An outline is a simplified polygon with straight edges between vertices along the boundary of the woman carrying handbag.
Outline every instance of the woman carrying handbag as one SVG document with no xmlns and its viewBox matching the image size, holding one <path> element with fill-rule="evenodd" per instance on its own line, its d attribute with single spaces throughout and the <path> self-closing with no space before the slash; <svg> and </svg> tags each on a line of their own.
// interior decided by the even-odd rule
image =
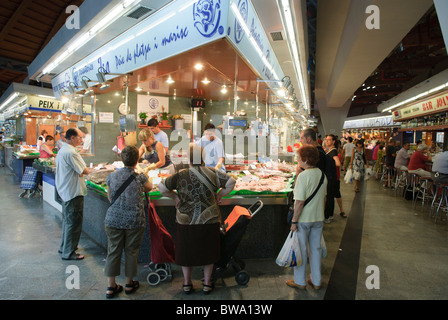
<svg viewBox="0 0 448 320">
<path fill-rule="evenodd" d="M 152 184 L 144 174 L 135 175 L 135 168 L 138 162 L 139 156 L 139 152 L 137 148 L 133 146 L 127 146 L 122 150 L 121 157 L 125 167 L 110 174 L 106 180 L 109 200 L 111 204 L 107 211 L 105 221 L 105 229 L 108 240 L 108 250 L 104 272 L 108 282 L 106 294 L 106 298 L 110 299 L 123 290 L 122 286 L 116 283 L 116 276 L 120 275 L 121 259 L 123 250 L 125 254 L 125 267 L 124 269 L 126 278 L 125 293 L 130 294 L 136 291 L 140 284 L 132 279 L 137 275 L 137 259 L 139 250 L 142 242 L 146 221 L 143 192 L 149 192 L 152 188 Z"/>
<path fill-rule="evenodd" d="M 291 231 L 298 232 L 298 236 L 303 263 L 300 266 L 294 267 L 294 279 L 287 280 L 286 284 L 291 287 L 299 289 L 305 289 L 307 283 L 315 289 L 319 289 L 321 285 L 321 270 L 322 250 L 321 243 L 324 215 L 324 205 L 327 187 L 327 180 L 323 172 L 316 166 L 319 159 L 319 154 L 316 146 L 304 145 L 298 151 L 298 159 L 300 167 L 305 169 L 297 178 L 294 190 L 294 212 L 291 224 Z M 306 281 L 306 271 L 308 255 L 308 245 L 310 250 L 310 255 L 309 259 L 311 272 L 311 277 Z"/>
<path fill-rule="evenodd" d="M 164 180 L 158 187 L 162 195 L 173 198 L 176 202 L 175 262 L 182 267 L 184 278 L 182 290 L 186 294 L 193 292 L 192 271 L 193 266 L 203 266 L 204 274 L 203 293 L 208 294 L 214 289 L 211 280 L 214 264 L 220 260 L 220 229 L 221 223 L 220 210 L 218 204 L 223 196 L 228 195 L 233 189 L 236 181 L 229 176 L 219 171 L 204 166 L 204 153 L 202 148 L 195 144 L 190 144 L 190 160 L 189 167 Z"/>
</svg>

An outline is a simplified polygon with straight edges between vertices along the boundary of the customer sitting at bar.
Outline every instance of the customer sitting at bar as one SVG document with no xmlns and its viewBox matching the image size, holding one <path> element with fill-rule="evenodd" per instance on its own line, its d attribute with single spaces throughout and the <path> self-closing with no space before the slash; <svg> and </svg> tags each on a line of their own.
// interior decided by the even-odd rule
<svg viewBox="0 0 448 320">
<path fill-rule="evenodd" d="M 427 162 L 432 160 L 431 156 L 428 150 L 428 146 L 424 144 L 419 144 L 416 151 L 413 153 L 410 159 L 408 169 L 410 174 L 415 173 L 419 175 L 419 176 L 426 177 L 431 177 L 431 172 L 430 172 L 426 170 L 427 166 L 426 164 Z"/>
<path fill-rule="evenodd" d="M 121 258 L 123 250 L 125 254 L 124 272 L 126 277 L 125 293 L 128 294 L 135 292 L 139 286 L 139 282 L 132 279 L 137 275 L 138 266 L 137 261 L 138 254 L 142 241 L 146 223 L 144 198 L 142 193 L 149 192 L 152 188 L 152 184 L 144 174 L 135 175 L 134 171 L 139 159 L 139 152 L 137 148 L 133 146 L 128 146 L 121 152 L 121 157 L 125 167 L 110 174 L 106 181 L 109 201 L 112 201 L 118 191 L 125 182 L 134 174 L 135 178 L 117 197 L 107 210 L 105 220 L 105 229 L 108 240 L 108 250 L 104 272 L 108 282 L 106 298 L 112 298 L 124 288 L 116 283 L 116 276 L 120 275 L 121 263 Z"/>
<path fill-rule="evenodd" d="M 408 166 L 410 159 L 411 156 L 408 153 L 408 151 L 410 147 L 410 143 L 404 143 L 402 148 L 397 152 L 397 155 L 395 161 L 395 168 L 397 169 L 404 170 L 408 170 Z"/>
<path fill-rule="evenodd" d="M 43 143 L 40 147 L 39 154 L 39 158 L 43 158 L 48 159 L 54 157 L 53 151 L 52 150 L 54 146 L 54 140 L 53 136 L 47 135 L 44 142 Z"/>
<path fill-rule="evenodd" d="M 448 184 L 448 151 L 446 151 L 436 155 L 433 161 L 432 172 L 433 170 L 432 178 L 435 183 Z"/>
</svg>

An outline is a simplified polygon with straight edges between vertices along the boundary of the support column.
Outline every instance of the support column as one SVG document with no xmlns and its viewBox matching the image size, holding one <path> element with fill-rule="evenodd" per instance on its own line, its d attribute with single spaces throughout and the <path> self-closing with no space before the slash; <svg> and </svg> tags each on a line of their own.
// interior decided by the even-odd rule
<svg viewBox="0 0 448 320">
<path fill-rule="evenodd" d="M 434 3 L 435 7 L 438 17 L 441 28 L 441 29 L 445 43 L 446 48 L 448 51 L 448 15 L 447 17 L 448 11 L 448 1 L 444 0 L 434 0 Z"/>
<path fill-rule="evenodd" d="M 335 108 L 327 107 L 326 101 L 325 99 L 317 100 L 319 111 L 320 116 L 324 132 L 320 132 L 323 136 L 328 134 L 332 134 L 336 135 L 340 137 L 342 132 L 343 126 L 348 114 L 351 104 L 351 100 L 347 101 L 343 106 L 339 108 Z"/>
</svg>

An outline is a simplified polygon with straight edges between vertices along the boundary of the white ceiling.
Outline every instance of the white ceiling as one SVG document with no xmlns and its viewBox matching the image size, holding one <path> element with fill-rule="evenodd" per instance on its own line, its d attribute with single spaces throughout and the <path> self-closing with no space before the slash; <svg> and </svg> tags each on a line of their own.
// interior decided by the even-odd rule
<svg viewBox="0 0 448 320">
<path fill-rule="evenodd" d="M 341 108 L 346 102 L 352 98 L 354 93 L 381 63 L 401 41 L 433 4 L 433 0 L 390 0 L 386 1 L 376 0 L 337 0 L 319 0 L 318 5 L 316 80 L 316 95 L 325 100 L 328 108 Z M 368 30 L 365 24 L 367 18 L 366 7 L 372 4 L 378 6 L 380 13 L 380 30 Z"/>
<path fill-rule="evenodd" d="M 299 81 L 296 75 L 292 61 L 292 56 L 289 49 L 279 10 L 277 3 L 277 0 L 253 0 L 252 2 L 261 22 L 272 47 L 285 75 L 290 76 L 293 85 L 297 96 L 299 99 Z M 307 77 L 308 45 L 306 7 L 306 0 L 293 0 L 291 3 L 294 13 L 295 23 L 297 27 L 296 33 L 299 50 L 302 54 L 300 63 L 305 78 L 306 78 L 306 87 L 309 93 L 309 77 Z M 273 32 L 278 32 L 281 32 L 284 40 L 274 42 L 270 34 Z"/>
</svg>

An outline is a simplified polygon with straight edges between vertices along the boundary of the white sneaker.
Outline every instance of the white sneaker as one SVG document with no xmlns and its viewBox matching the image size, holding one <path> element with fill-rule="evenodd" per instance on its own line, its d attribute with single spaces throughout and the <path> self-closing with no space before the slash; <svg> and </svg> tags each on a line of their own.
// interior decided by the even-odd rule
<svg viewBox="0 0 448 320">
<path fill-rule="evenodd" d="M 324 223 L 328 224 L 332 222 L 331 221 L 330 219 L 326 219 L 325 218 Z"/>
</svg>

